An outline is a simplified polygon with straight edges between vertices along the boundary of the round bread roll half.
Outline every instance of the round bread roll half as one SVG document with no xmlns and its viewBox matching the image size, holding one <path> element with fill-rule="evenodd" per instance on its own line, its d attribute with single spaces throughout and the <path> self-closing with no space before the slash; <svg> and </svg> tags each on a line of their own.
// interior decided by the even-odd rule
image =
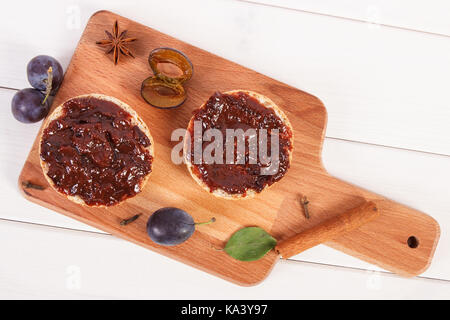
<svg viewBox="0 0 450 320">
<path fill-rule="evenodd" d="M 245 90 L 234 90 L 221 93 L 216 93 L 207 101 L 195 111 L 189 123 L 184 141 L 184 158 L 189 172 L 192 177 L 203 189 L 217 197 L 231 200 L 248 199 L 269 188 L 286 174 L 292 160 L 294 135 L 292 126 L 284 112 L 269 98 L 256 92 Z M 207 121 L 206 125 L 202 125 L 203 130 L 208 129 L 220 129 L 225 136 L 225 129 L 243 128 L 244 132 L 247 128 L 260 129 L 265 126 L 255 124 L 254 119 L 276 123 L 272 129 L 280 129 L 280 168 L 276 174 L 265 176 L 258 173 L 255 166 L 241 166 L 237 164 L 195 164 L 193 157 L 194 141 L 193 134 L 195 121 L 202 118 Z M 225 113 L 232 112 L 234 108 L 237 113 L 245 115 L 240 120 L 234 115 Z M 235 103 L 235 107 L 225 107 L 226 101 L 222 101 L 223 97 L 231 100 L 230 106 Z M 219 120 L 235 118 L 229 127 L 226 120 Z"/>
<path fill-rule="evenodd" d="M 86 94 L 69 99 L 55 109 L 45 121 L 41 133 L 39 147 L 40 163 L 45 177 L 49 183 L 56 191 L 75 203 L 91 207 L 108 207 L 117 205 L 141 192 L 144 188 L 150 176 L 154 154 L 154 142 L 147 125 L 129 105 L 113 97 L 100 94 Z"/>
</svg>

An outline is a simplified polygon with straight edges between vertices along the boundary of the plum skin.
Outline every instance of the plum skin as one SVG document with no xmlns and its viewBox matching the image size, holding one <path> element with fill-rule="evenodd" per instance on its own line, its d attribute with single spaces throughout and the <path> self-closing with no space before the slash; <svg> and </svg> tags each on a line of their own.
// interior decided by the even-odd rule
<svg viewBox="0 0 450 320">
<path fill-rule="evenodd" d="M 50 107 L 48 100 L 42 105 L 45 95 L 39 91 L 35 89 L 28 88 L 19 91 L 15 94 L 12 100 L 11 105 L 12 112 L 14 117 L 19 121 L 25 123 L 34 123 L 39 121 L 43 119 L 48 114 Z"/>
<path fill-rule="evenodd" d="M 64 74 L 63 69 L 60 63 L 54 58 L 50 56 L 44 55 L 40 55 L 35 57 L 28 63 L 27 68 L 27 76 L 31 86 L 38 90 L 42 91 L 46 91 L 46 83 L 45 81 L 48 77 L 48 71 L 49 67 L 52 67 L 53 78 L 52 85 L 52 89 L 51 94 L 54 95 L 58 89 L 63 79 Z"/>
<path fill-rule="evenodd" d="M 166 246 L 174 246 L 183 243 L 191 237 L 195 230 L 195 223 L 192 217 L 186 212 L 180 209 L 171 207 L 162 208 L 154 212 L 147 222 L 147 231 L 152 241 L 158 244 Z"/>
</svg>

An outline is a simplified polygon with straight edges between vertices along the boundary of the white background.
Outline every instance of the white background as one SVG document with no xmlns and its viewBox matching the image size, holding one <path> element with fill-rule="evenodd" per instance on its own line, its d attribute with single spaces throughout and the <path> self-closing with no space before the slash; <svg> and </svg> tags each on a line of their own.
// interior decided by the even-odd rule
<svg viewBox="0 0 450 320">
<path fill-rule="evenodd" d="M 363 0 L 286 0 L 122 1 L 91 0 L 55 1 L 16 1 L 4 2 L 0 15 L 0 114 L 0 298 L 195 298 L 246 299 L 383 298 L 450 298 L 450 23 L 450 5 L 449 1 Z M 66 69 L 86 22 L 93 13 L 101 9 L 110 10 L 318 96 L 327 106 L 329 120 L 323 155 L 325 167 L 334 175 L 429 214 L 440 223 L 442 235 L 431 267 L 420 277 L 404 279 L 324 246 L 319 246 L 289 260 L 278 263 L 270 276 L 260 285 L 248 288 L 240 287 L 126 242 L 24 200 L 17 189 L 17 178 L 40 124 L 25 125 L 18 122 L 11 115 L 10 102 L 17 89 L 27 87 L 26 64 L 34 56 L 44 53 L 56 57 Z"/>
</svg>

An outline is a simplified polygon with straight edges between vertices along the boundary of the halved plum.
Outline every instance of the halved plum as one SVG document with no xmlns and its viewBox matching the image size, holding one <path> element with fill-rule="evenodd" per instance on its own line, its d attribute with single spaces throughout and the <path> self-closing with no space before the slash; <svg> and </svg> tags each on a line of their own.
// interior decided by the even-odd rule
<svg viewBox="0 0 450 320">
<path fill-rule="evenodd" d="M 151 105 L 158 108 L 165 109 L 175 108 L 183 104 L 186 99 L 186 94 L 184 89 L 182 85 L 176 82 L 172 83 L 164 80 L 155 76 L 153 76 L 144 80 L 142 84 L 141 90 L 141 94 L 145 101 Z"/>
<path fill-rule="evenodd" d="M 182 52 L 172 48 L 157 48 L 152 51 L 149 56 L 149 63 L 152 70 L 155 76 L 164 79 L 168 79 L 172 82 L 177 82 L 181 84 L 188 80 L 192 77 L 193 71 L 193 66 L 190 60 Z"/>
<path fill-rule="evenodd" d="M 157 48 L 151 52 L 148 60 L 151 68 L 154 74 L 143 81 L 141 89 L 141 94 L 146 102 L 155 107 L 165 109 L 175 108 L 183 104 L 186 99 L 186 94 L 183 83 L 191 78 L 193 73 L 193 66 L 189 59 L 181 52 L 175 49 L 169 48 Z"/>
</svg>

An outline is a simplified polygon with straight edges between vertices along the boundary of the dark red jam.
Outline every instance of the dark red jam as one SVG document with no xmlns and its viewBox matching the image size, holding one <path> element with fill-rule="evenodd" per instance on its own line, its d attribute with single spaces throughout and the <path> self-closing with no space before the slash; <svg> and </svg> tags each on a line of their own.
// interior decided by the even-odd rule
<svg viewBox="0 0 450 320">
<path fill-rule="evenodd" d="M 249 188 L 259 193 L 266 187 L 280 180 L 286 173 L 290 165 L 289 155 L 292 149 L 292 131 L 273 110 L 264 106 L 256 99 L 243 92 L 228 94 L 216 92 L 206 103 L 203 107 L 195 111 L 193 117 L 195 121 L 201 121 L 203 132 L 213 128 L 222 131 L 224 150 L 226 143 L 226 129 L 241 129 L 245 131 L 250 128 L 255 129 L 258 134 L 260 129 L 267 129 L 268 134 L 267 145 L 267 155 L 271 155 L 270 133 L 275 129 L 279 129 L 279 164 L 278 169 L 274 174 L 262 175 L 261 170 L 267 164 L 262 164 L 259 157 L 256 163 L 251 164 L 249 160 L 249 150 L 248 137 L 245 138 L 245 164 L 236 164 L 237 157 L 235 152 L 235 164 L 227 164 L 225 149 L 223 153 L 223 164 L 207 164 L 203 158 L 201 164 L 194 164 L 194 130 L 193 126 L 189 128 L 191 136 L 191 145 L 190 160 L 193 165 L 193 172 L 209 187 L 211 192 L 215 190 L 220 189 L 230 194 L 236 194 L 245 196 Z M 202 150 L 212 142 L 202 141 Z"/>
<path fill-rule="evenodd" d="M 146 148 L 150 146 L 150 141 L 140 128 L 132 123 L 130 114 L 112 102 L 89 97 L 73 98 L 64 103 L 62 116 L 52 121 L 44 131 L 42 136 L 40 157 L 48 166 L 48 176 L 54 183 L 57 190 L 67 195 L 80 197 L 87 205 L 94 206 L 102 205 L 111 206 L 135 195 L 140 192 L 141 183 L 145 176 L 150 173 L 153 159 L 149 152 Z"/>
</svg>

